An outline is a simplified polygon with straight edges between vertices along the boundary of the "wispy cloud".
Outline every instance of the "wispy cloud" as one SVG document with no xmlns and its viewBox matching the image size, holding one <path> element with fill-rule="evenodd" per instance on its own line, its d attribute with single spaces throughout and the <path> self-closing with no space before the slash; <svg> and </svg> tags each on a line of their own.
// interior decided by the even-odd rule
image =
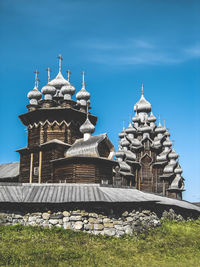
<svg viewBox="0 0 200 267">
<path fill-rule="evenodd" d="M 186 49 L 185 50 L 185 51 L 188 55 L 190 57 L 199 58 L 200 56 L 200 44 L 197 44 L 197 45 L 190 47 Z"/>
<path fill-rule="evenodd" d="M 179 64 L 192 59 L 196 58 L 200 58 L 200 44 L 198 45 L 187 47 L 174 46 L 174 45 L 166 47 L 165 45 L 161 44 L 159 45 L 145 40 L 137 39 L 128 39 L 126 40 L 121 40 L 105 42 L 105 41 L 96 40 L 84 42 L 81 43 L 82 47 L 90 50 L 91 58 L 92 61 L 102 64 L 111 65 L 121 64 L 122 65 L 164 65 Z"/>
</svg>

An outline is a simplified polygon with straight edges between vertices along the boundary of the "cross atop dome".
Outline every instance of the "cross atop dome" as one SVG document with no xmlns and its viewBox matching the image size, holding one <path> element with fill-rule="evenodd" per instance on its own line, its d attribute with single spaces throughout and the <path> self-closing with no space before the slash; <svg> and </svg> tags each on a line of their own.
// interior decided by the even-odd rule
<svg viewBox="0 0 200 267">
<path fill-rule="evenodd" d="M 143 92 L 144 86 L 142 82 L 141 86 L 142 92 L 142 96 L 143 94 Z"/>
<path fill-rule="evenodd" d="M 38 76 L 37 76 L 39 73 L 37 69 L 34 71 L 35 77 L 35 87 L 38 88 Z"/>
<path fill-rule="evenodd" d="M 83 70 L 82 75 L 82 86 L 85 87 L 85 77 L 84 79 L 85 75 L 85 72 Z"/>
<path fill-rule="evenodd" d="M 61 62 L 63 59 L 60 53 L 57 58 L 59 59 L 59 72 L 61 72 Z"/>
<path fill-rule="evenodd" d="M 69 82 L 69 78 L 71 73 L 70 70 L 68 70 L 66 71 L 67 75 L 68 82 Z"/>
<path fill-rule="evenodd" d="M 50 75 L 51 69 L 49 67 L 45 70 L 48 72 L 48 84 L 50 81 Z"/>
</svg>

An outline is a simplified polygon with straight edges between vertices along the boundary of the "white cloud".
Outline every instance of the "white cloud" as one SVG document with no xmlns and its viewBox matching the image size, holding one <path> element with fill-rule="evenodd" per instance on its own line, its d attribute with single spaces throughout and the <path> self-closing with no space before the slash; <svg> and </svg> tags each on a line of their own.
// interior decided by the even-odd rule
<svg viewBox="0 0 200 267">
<path fill-rule="evenodd" d="M 196 45 L 189 48 L 185 49 L 185 52 L 189 55 L 187 56 L 198 58 L 200 57 L 200 44 L 198 45 Z"/>
<path fill-rule="evenodd" d="M 124 65 L 166 65 L 179 64 L 192 59 L 200 57 L 200 46 L 192 46 L 185 48 L 178 46 L 180 45 L 174 46 L 174 45 L 166 47 L 165 45 L 161 44 L 155 44 L 155 43 L 140 39 L 132 39 L 130 38 L 125 40 L 109 41 L 107 42 L 99 40 L 88 40 L 86 43 L 82 42 L 81 44 L 84 49 L 90 49 L 91 59 L 93 61 L 102 64 L 111 65 L 115 65 L 119 64 Z"/>
</svg>

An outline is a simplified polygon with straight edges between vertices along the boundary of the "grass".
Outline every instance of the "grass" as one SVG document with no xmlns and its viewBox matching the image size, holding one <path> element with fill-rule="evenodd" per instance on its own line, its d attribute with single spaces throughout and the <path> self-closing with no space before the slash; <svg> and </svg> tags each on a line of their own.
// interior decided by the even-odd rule
<svg viewBox="0 0 200 267">
<path fill-rule="evenodd" d="M 200 266 L 200 219 L 193 221 L 186 221 L 182 222 L 168 221 L 163 222 L 162 226 L 147 233 L 139 235 L 138 237 L 132 236 L 125 236 L 121 238 L 89 235 L 81 232 L 76 232 L 56 228 L 52 229 L 44 229 L 36 227 L 10 226 L 0 226 L 0 266 L 80 266 L 127 266 L 125 267 L 134 266 L 134 267 L 141 266 L 156 266 L 160 267 L 165 266 L 169 266 L 193 267 Z"/>
</svg>

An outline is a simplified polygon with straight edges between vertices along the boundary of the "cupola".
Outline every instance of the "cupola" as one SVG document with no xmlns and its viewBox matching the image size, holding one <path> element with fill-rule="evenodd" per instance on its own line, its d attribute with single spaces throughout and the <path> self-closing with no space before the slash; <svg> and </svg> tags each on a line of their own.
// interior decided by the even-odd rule
<svg viewBox="0 0 200 267">
<path fill-rule="evenodd" d="M 54 95 L 55 95 L 56 91 L 56 88 L 53 86 L 49 84 L 50 80 L 50 70 L 51 72 L 50 68 L 47 68 L 48 74 L 48 84 L 47 84 L 43 87 L 41 91 L 44 95 L 44 100 L 52 100 Z"/>
<path fill-rule="evenodd" d="M 74 86 L 70 84 L 69 79 L 70 72 L 69 70 L 67 71 L 68 75 L 68 84 L 62 86 L 61 90 L 61 94 L 64 96 L 64 100 L 72 100 L 72 95 L 74 95 L 75 91 L 75 90 Z"/>
<path fill-rule="evenodd" d="M 86 107 L 88 102 L 90 99 L 90 94 L 87 90 L 86 92 L 85 85 L 84 77 L 85 73 L 83 71 L 82 73 L 83 77 L 82 86 L 81 90 L 76 94 L 76 97 L 78 101 L 77 102 L 81 105 L 79 106 Z"/>
<path fill-rule="evenodd" d="M 41 99 L 42 95 L 40 91 L 38 89 L 38 80 L 39 82 L 37 75 L 39 72 L 37 70 L 33 73 L 35 73 L 35 85 L 33 89 L 28 93 L 27 97 L 29 98 L 31 106 L 32 105 L 38 105 L 38 101 Z"/>
<path fill-rule="evenodd" d="M 80 131 L 84 136 L 83 135 L 84 141 L 85 141 L 89 139 L 91 135 L 95 130 L 95 126 L 90 122 L 88 115 L 88 110 L 87 113 L 87 117 L 85 122 L 81 125 L 80 130 Z"/>
<path fill-rule="evenodd" d="M 152 106 L 145 98 L 143 92 L 143 83 L 142 86 L 142 95 L 139 101 L 135 104 L 134 109 L 135 112 L 137 110 L 138 113 L 142 112 L 147 113 L 151 112 L 152 108 Z"/>
</svg>

